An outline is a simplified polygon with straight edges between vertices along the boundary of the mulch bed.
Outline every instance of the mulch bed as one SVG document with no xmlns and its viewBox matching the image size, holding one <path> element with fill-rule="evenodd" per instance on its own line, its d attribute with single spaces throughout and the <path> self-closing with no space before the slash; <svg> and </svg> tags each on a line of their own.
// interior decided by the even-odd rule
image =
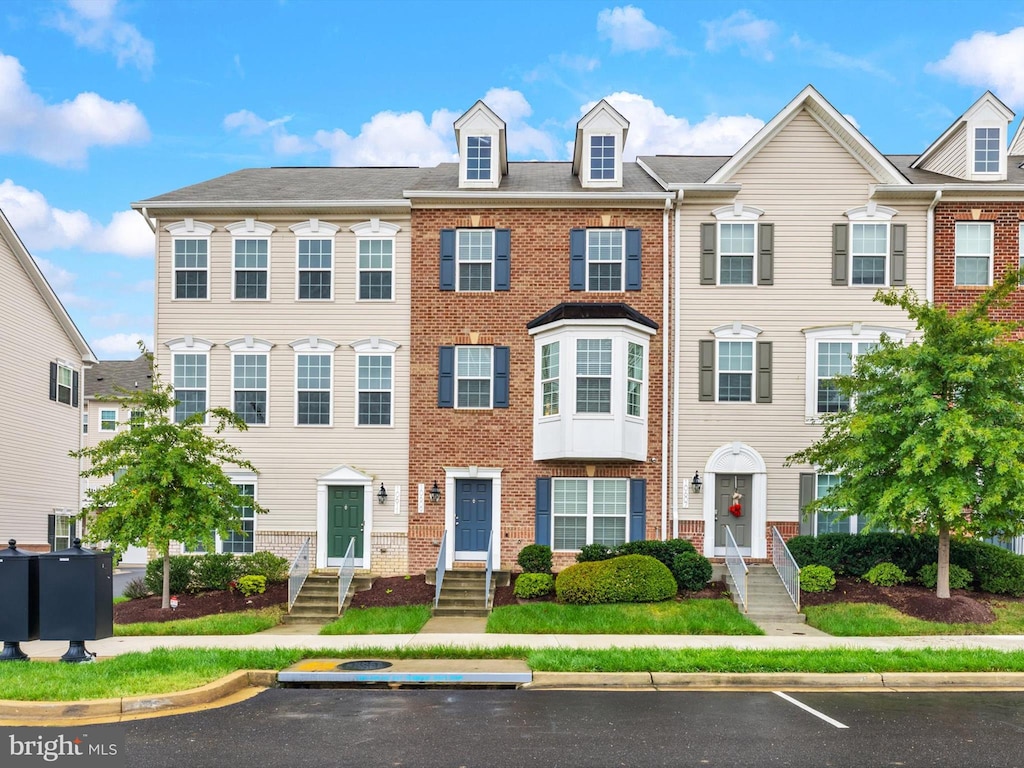
<svg viewBox="0 0 1024 768">
<path fill-rule="evenodd" d="M 269 585 L 264 593 L 247 597 L 236 591 L 214 591 L 179 595 L 179 607 L 175 610 L 161 610 L 162 596 L 154 596 L 132 600 L 114 606 L 114 623 L 121 624 L 144 622 L 161 622 L 180 619 L 197 618 L 202 616 L 270 607 L 282 604 L 287 605 L 288 597 L 288 587 L 287 582 Z"/>
<path fill-rule="evenodd" d="M 830 592 L 801 594 L 801 606 L 812 606 L 846 602 L 884 604 L 912 617 L 928 621 L 948 623 L 991 623 L 997 618 L 987 601 L 995 596 L 981 596 L 965 590 L 951 590 L 951 598 L 939 599 L 933 591 L 922 586 L 904 585 L 893 587 L 881 587 L 850 577 L 837 577 L 836 589 Z"/>
</svg>

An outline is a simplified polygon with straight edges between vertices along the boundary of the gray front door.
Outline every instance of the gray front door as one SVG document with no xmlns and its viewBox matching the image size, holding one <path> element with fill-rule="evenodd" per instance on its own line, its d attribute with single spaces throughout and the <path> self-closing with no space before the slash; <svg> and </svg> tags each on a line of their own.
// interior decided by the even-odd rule
<svg viewBox="0 0 1024 768">
<path fill-rule="evenodd" d="M 485 560 L 491 533 L 491 516 L 492 485 L 491 480 L 465 479 L 456 479 L 455 484 L 455 558 L 463 560 Z"/>
<path fill-rule="evenodd" d="M 716 487 L 715 546 L 722 549 L 729 544 L 724 527 L 729 526 L 738 547 L 746 549 L 751 548 L 752 482 L 752 475 L 716 474 L 715 479 Z M 739 504 L 738 516 L 730 512 L 730 507 Z M 733 494 L 739 494 L 738 500 Z"/>
</svg>

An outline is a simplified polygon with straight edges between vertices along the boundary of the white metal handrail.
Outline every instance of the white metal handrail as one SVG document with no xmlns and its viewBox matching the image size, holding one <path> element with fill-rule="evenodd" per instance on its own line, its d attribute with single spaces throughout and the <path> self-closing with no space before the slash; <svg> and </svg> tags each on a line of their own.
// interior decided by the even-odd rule
<svg viewBox="0 0 1024 768">
<path fill-rule="evenodd" d="M 772 557 L 773 563 L 788 593 L 795 604 L 798 613 L 800 609 L 800 569 L 788 548 L 783 538 L 775 526 L 772 527 L 773 548 Z"/>
<path fill-rule="evenodd" d="M 491 609 L 491 596 L 490 589 L 492 577 L 493 547 L 493 535 L 489 541 L 487 552 L 486 561 L 485 597 L 485 609 Z"/>
<path fill-rule="evenodd" d="M 747 597 L 747 579 L 749 570 L 740 552 L 730 528 L 727 524 L 725 528 L 727 541 L 726 564 L 744 612 L 748 609 Z"/>
<path fill-rule="evenodd" d="M 288 579 L 288 607 L 290 611 L 304 583 L 310 572 L 310 554 L 309 554 L 311 538 L 307 537 L 301 547 L 290 567 Z"/>
<path fill-rule="evenodd" d="M 440 547 L 436 567 L 434 608 L 438 607 L 445 570 L 447 535 L 447 530 L 445 529 L 442 535 Z"/>
<path fill-rule="evenodd" d="M 350 541 L 338 570 L 338 615 L 342 613 L 344 601 L 353 580 L 355 566 L 354 563 L 354 555 L 355 537 L 351 537 Z"/>
</svg>

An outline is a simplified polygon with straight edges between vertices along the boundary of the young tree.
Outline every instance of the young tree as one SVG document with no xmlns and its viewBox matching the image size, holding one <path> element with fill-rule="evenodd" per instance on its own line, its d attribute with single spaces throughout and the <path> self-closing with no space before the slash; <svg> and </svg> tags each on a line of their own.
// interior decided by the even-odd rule
<svg viewBox="0 0 1024 768">
<path fill-rule="evenodd" d="M 209 551 L 213 548 L 215 530 L 225 536 L 230 531 L 241 532 L 240 507 L 246 506 L 261 514 L 266 511 L 251 497 L 241 494 L 222 469 L 226 464 L 256 472 L 237 447 L 216 436 L 230 426 L 244 431 L 247 425 L 229 409 L 215 408 L 191 415 L 177 424 L 172 417 L 176 401 L 172 388 L 162 383 L 154 370 L 152 389 L 127 392 L 115 400 L 132 416 L 131 427 L 92 447 L 73 452 L 72 456 L 86 459 L 90 465 L 80 473 L 85 477 L 115 477 L 112 482 L 89 491 L 87 505 L 78 517 L 89 520 L 89 541 L 107 541 L 120 550 L 130 545 L 153 546 L 163 557 L 162 608 L 169 609 L 170 541 L 203 542 Z M 210 434 L 203 426 L 208 419 L 216 434 Z"/>
<path fill-rule="evenodd" d="M 823 436 L 811 446 L 787 458 L 787 464 L 813 464 L 819 471 L 841 475 L 842 482 L 811 504 L 811 510 L 828 509 L 869 516 L 872 523 L 895 530 L 939 533 L 937 597 L 948 598 L 949 536 L 1010 536 L 1024 533 L 1024 344 L 1012 339 L 1022 323 L 992 320 L 990 311 L 1005 305 L 1021 276 L 1013 272 L 983 294 L 973 306 L 956 313 L 919 301 L 914 292 L 879 292 L 874 299 L 888 306 L 900 306 L 916 324 L 921 337 L 905 345 L 886 338 L 872 351 L 859 357 L 853 373 L 835 381 L 852 404 L 849 410 L 825 416 Z"/>
</svg>

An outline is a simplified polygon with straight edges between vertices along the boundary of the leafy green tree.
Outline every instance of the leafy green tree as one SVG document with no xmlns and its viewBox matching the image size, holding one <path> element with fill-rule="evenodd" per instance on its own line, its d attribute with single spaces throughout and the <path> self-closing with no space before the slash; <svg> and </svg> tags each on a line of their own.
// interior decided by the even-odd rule
<svg viewBox="0 0 1024 768">
<path fill-rule="evenodd" d="M 844 515 L 868 515 L 872 525 L 899 531 L 925 531 L 939 534 L 937 597 L 949 597 L 949 544 L 951 536 L 1010 536 L 1024 534 L 1024 344 L 1014 340 L 1022 323 L 992 319 L 1018 285 L 1020 274 L 1013 272 L 980 296 L 975 304 L 957 313 L 920 301 L 912 291 L 878 293 L 874 299 L 888 306 L 901 307 L 916 324 L 919 338 L 904 344 L 885 338 L 872 351 L 859 357 L 853 373 L 835 381 L 852 403 L 852 409 L 825 416 L 823 435 L 817 442 L 787 458 L 786 464 L 811 464 L 821 472 L 839 474 L 843 481 L 811 504 L 811 510 L 841 510 Z"/>
<path fill-rule="evenodd" d="M 242 457 L 240 449 L 217 436 L 229 427 L 245 430 L 247 425 L 229 409 L 212 408 L 175 423 L 172 413 L 177 402 L 171 387 L 163 384 L 154 370 L 152 389 L 127 392 L 116 398 L 124 412 L 133 413 L 132 426 L 94 446 L 70 454 L 89 461 L 81 476 L 98 478 L 115 477 L 112 482 L 89 491 L 87 503 L 79 517 L 89 520 L 88 534 L 91 542 L 107 541 L 120 551 L 131 545 L 151 546 L 164 556 L 162 608 L 169 609 L 170 541 L 204 544 L 208 550 L 213 550 L 215 530 L 223 536 L 232 531 L 241 532 L 240 507 L 246 506 L 261 514 L 266 511 L 252 497 L 242 494 L 222 469 L 227 465 L 256 472 L 251 463 Z M 213 433 L 203 426 L 208 420 Z"/>
</svg>

